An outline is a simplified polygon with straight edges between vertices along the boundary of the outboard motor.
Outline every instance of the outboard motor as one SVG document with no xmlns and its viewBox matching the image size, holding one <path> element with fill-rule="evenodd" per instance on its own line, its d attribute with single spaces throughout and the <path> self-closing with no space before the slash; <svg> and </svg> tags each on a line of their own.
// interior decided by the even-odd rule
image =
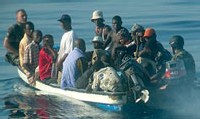
<svg viewBox="0 0 200 119">
<path fill-rule="evenodd" d="M 136 103 L 142 100 L 145 104 L 149 99 L 149 91 L 146 89 L 142 79 L 143 72 L 140 71 L 142 70 L 138 70 L 139 68 L 138 69 L 139 64 L 132 58 L 129 56 L 124 56 L 122 60 L 122 64 L 120 66 L 120 70 L 124 73 L 125 77 L 126 80 L 127 78 L 127 81 L 128 89 L 127 89 L 129 94 L 132 95 L 133 95 L 134 100 Z"/>
</svg>

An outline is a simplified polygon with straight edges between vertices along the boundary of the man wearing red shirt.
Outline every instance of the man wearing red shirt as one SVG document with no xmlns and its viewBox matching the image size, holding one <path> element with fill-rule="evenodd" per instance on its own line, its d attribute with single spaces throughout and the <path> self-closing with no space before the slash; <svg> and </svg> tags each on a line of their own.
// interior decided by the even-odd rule
<svg viewBox="0 0 200 119">
<path fill-rule="evenodd" d="M 40 80 L 45 82 L 48 81 L 44 79 L 50 79 L 51 77 L 52 64 L 56 62 L 57 54 L 55 50 L 53 48 L 54 43 L 53 36 L 49 34 L 48 34 L 44 36 L 43 39 L 43 46 L 44 44 L 43 48 L 40 50 L 39 59 L 39 70 Z"/>
</svg>

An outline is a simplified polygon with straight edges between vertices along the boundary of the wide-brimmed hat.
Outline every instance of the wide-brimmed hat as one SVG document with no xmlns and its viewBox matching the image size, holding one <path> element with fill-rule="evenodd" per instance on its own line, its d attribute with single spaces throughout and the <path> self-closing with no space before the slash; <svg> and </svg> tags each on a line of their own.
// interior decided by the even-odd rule
<svg viewBox="0 0 200 119">
<path fill-rule="evenodd" d="M 103 40 L 101 36 L 94 36 L 93 40 L 92 41 L 92 42 L 96 42 L 103 43 Z"/>
<path fill-rule="evenodd" d="M 59 20 L 58 18 L 58 21 L 63 22 L 70 22 L 71 24 L 71 18 L 68 14 L 64 14 L 64 16 L 63 14 Z"/>
<path fill-rule="evenodd" d="M 96 19 L 103 19 L 104 22 L 103 13 L 103 12 L 99 10 L 95 10 L 92 15 L 91 20 L 92 21 Z"/>
<path fill-rule="evenodd" d="M 144 36 L 142 37 L 150 37 L 154 35 L 156 35 L 156 34 L 155 30 L 151 28 L 147 28 L 146 30 L 145 28 Z"/>
<path fill-rule="evenodd" d="M 134 24 L 131 29 L 131 32 L 140 31 L 144 31 L 144 27 L 138 24 Z"/>
</svg>

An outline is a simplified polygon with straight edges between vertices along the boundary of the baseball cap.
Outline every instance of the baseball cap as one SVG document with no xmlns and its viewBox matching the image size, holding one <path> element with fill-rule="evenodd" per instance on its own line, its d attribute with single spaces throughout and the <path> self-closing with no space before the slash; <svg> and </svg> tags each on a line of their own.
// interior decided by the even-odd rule
<svg viewBox="0 0 200 119">
<path fill-rule="evenodd" d="M 145 28 L 144 36 L 142 37 L 150 37 L 154 35 L 156 35 L 156 34 L 155 30 L 151 28 L 147 28 L 146 30 Z"/>
<path fill-rule="evenodd" d="M 71 24 L 71 18 L 68 14 L 64 14 L 64 16 L 63 14 L 59 20 L 58 18 L 58 21 L 63 22 L 70 22 Z"/>
</svg>

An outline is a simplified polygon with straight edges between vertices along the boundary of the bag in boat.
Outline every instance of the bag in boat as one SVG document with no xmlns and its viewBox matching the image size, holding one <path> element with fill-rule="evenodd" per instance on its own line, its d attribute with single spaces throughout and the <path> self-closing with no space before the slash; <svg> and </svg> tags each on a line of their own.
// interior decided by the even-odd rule
<svg viewBox="0 0 200 119">
<path fill-rule="evenodd" d="M 95 90 L 100 90 L 98 89 L 105 91 L 117 92 L 122 91 L 122 87 L 121 80 L 115 69 L 111 67 L 106 67 L 104 68 L 103 68 L 93 74 L 93 77 L 94 81 L 93 79 L 92 89 Z"/>
</svg>

